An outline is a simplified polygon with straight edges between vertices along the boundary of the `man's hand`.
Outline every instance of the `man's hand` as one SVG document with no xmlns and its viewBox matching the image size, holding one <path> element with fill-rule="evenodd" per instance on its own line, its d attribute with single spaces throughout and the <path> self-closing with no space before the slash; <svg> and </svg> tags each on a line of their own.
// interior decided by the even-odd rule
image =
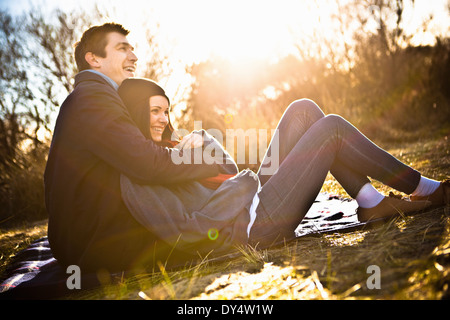
<svg viewBox="0 0 450 320">
<path fill-rule="evenodd" d="M 187 149 L 191 148 L 191 149 L 195 148 L 202 147 L 204 142 L 203 139 L 202 135 L 198 133 L 193 132 L 182 138 L 181 142 L 176 146 L 179 149 Z"/>
</svg>

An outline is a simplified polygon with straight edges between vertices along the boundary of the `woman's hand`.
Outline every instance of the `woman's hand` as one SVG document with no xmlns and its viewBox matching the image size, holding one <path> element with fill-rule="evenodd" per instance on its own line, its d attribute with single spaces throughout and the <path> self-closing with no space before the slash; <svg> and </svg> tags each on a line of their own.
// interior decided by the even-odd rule
<svg viewBox="0 0 450 320">
<path fill-rule="evenodd" d="M 195 148 L 202 147 L 204 142 L 203 139 L 202 135 L 199 133 L 193 132 L 183 137 L 181 141 L 177 146 L 178 149 L 187 149 L 191 148 L 191 149 Z"/>
</svg>

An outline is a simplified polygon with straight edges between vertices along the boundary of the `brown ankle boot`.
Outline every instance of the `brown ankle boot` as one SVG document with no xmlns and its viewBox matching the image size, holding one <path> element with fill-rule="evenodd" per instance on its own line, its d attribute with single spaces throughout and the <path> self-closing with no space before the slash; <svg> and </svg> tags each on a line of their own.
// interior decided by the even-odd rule
<svg viewBox="0 0 450 320">
<path fill-rule="evenodd" d="M 401 215 L 406 215 L 421 211 L 431 206 L 432 203 L 429 201 L 412 201 L 391 197 L 385 197 L 378 205 L 372 208 L 362 208 L 360 206 L 357 210 L 358 220 L 361 222 L 366 222 L 372 220 L 380 219 L 389 218 Z"/>
<path fill-rule="evenodd" d="M 431 201 L 433 207 L 438 207 L 445 206 L 450 204 L 450 180 L 448 179 L 441 182 L 439 187 L 431 194 L 427 196 L 410 196 L 411 201 Z"/>
</svg>

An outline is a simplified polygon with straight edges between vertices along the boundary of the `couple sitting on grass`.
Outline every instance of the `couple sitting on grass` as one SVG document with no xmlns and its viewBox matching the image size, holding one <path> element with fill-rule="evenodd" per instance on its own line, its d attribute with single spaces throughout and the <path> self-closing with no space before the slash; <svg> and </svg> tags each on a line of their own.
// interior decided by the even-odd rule
<svg viewBox="0 0 450 320">
<path fill-rule="evenodd" d="M 316 198 L 329 171 L 358 204 L 357 214 L 360 221 L 389 218 L 400 214 L 409 214 L 449 204 L 450 184 L 426 178 L 373 143 L 341 116 L 327 115 L 312 101 L 305 99 L 295 101 L 288 106 L 279 123 L 274 137 L 257 173 L 247 170 L 239 171 L 236 164 L 214 137 L 202 130 L 178 139 L 169 120 L 170 101 L 163 88 L 151 80 L 135 78 L 137 58 L 127 38 L 128 31 L 118 24 L 108 23 L 87 30 L 75 47 L 75 57 L 79 72 L 75 78 L 75 88 L 62 105 L 57 119 L 45 173 L 45 198 L 49 217 L 49 240 L 54 256 L 63 266 L 77 265 L 87 272 L 102 270 L 113 272 L 151 267 L 160 261 L 169 265 L 178 265 L 202 256 L 230 253 L 237 245 L 251 245 L 261 249 L 295 237 L 294 232 Z M 216 161 L 209 161 L 175 164 L 173 160 L 194 149 L 214 147 Z M 383 196 L 372 186 L 368 177 L 409 195 L 410 200 Z M 272 152 L 278 152 L 279 167 L 273 172 L 269 169 Z"/>
</svg>

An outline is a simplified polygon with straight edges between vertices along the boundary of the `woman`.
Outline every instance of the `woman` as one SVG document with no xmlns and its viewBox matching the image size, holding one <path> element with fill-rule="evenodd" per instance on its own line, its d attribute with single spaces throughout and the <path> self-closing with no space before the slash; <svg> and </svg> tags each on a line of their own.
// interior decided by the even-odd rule
<svg viewBox="0 0 450 320">
<path fill-rule="evenodd" d="M 202 153 L 202 161 L 216 161 L 220 172 L 218 176 L 175 184 L 160 182 L 156 185 L 142 184 L 124 175 L 121 176 L 122 198 L 136 220 L 165 242 L 180 251 L 204 256 L 212 251 L 216 254 L 227 252 L 237 244 L 247 243 L 248 237 L 247 229 L 250 222 L 248 210 L 258 187 L 258 179 L 256 174 L 249 170 L 239 172 L 236 163 L 216 140 L 203 130 L 194 132 L 179 140 L 172 127 L 169 117 L 170 102 L 162 88 L 154 82 L 146 79 L 131 78 L 124 81 L 118 91 L 132 118 L 145 137 L 152 140 L 163 148 L 167 147 L 174 148 L 173 154 L 179 154 L 180 159 L 186 156 L 194 157 L 197 151 L 207 148 L 215 151 L 213 159 L 206 159 L 207 153 Z M 192 166 L 196 165 L 195 159 L 191 159 Z"/>
<path fill-rule="evenodd" d="M 294 231 L 318 195 L 328 172 L 332 174 L 359 206 L 357 213 L 360 221 L 388 218 L 401 213 L 408 214 L 433 206 L 441 206 L 449 203 L 450 188 L 448 182 L 443 183 L 423 177 L 420 173 L 401 162 L 369 140 L 347 121 L 336 115 L 327 115 L 311 100 L 302 99 L 294 102 L 286 110 L 280 121 L 257 176 L 248 169 L 238 173 L 235 163 L 223 165 L 222 175 L 201 181 L 187 181 L 182 185 L 139 185 L 122 175 L 121 181 L 124 200 L 139 222 L 166 241 L 187 252 L 191 251 L 224 253 L 237 243 L 248 243 L 265 247 L 282 240 L 294 238 Z M 163 90 L 153 82 L 143 79 L 127 79 L 119 89 L 119 93 L 143 134 L 162 146 L 171 147 L 178 143 L 177 148 L 182 152 L 191 148 L 203 148 L 212 142 L 230 163 L 231 158 L 213 138 L 204 132 L 195 132 L 185 137 L 179 143 L 170 141 L 173 131 L 168 115 L 169 101 Z M 368 177 L 375 179 L 397 190 L 411 195 L 411 201 L 390 197 L 385 197 L 373 188 Z M 270 165 L 271 152 L 278 149 L 280 166 L 273 175 L 265 175 L 263 169 Z M 142 112 L 150 114 L 142 117 Z"/>
</svg>

